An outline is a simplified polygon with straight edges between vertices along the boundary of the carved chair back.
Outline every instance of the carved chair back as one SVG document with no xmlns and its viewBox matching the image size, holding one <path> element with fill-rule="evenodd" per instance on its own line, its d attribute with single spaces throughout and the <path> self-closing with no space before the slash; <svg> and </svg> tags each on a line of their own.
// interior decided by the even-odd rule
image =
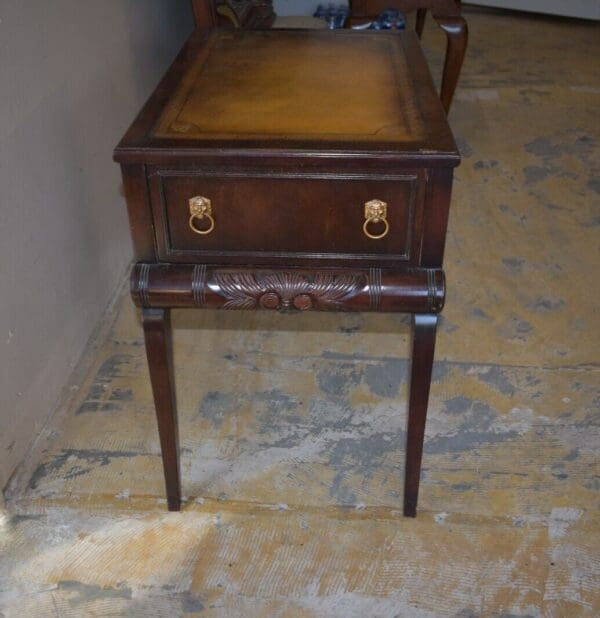
<svg viewBox="0 0 600 618">
<path fill-rule="evenodd" d="M 269 28 L 273 22 L 275 17 L 272 0 L 192 0 L 193 9 L 197 28 L 204 29 L 209 29 L 217 25 L 221 26 L 248 29 Z"/>
</svg>

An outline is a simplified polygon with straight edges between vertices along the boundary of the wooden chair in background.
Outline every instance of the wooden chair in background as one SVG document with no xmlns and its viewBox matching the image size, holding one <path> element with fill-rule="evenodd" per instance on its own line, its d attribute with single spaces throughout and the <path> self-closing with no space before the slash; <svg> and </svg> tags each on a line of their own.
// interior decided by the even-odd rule
<svg viewBox="0 0 600 618">
<path fill-rule="evenodd" d="M 250 29 L 270 28 L 275 20 L 272 0 L 192 0 L 193 8 L 197 26 L 201 28 L 209 28 L 215 26 L 219 26 Z"/>
<path fill-rule="evenodd" d="M 395 8 L 404 12 L 417 11 L 416 30 L 420 38 L 423 32 L 427 11 L 430 10 L 434 19 L 446 34 L 447 38 L 447 44 L 440 96 L 445 112 L 449 111 L 460 74 L 468 42 L 468 29 L 466 21 L 461 14 L 461 0 L 350 0 L 351 18 L 351 23 L 357 23 L 372 19 L 386 9 Z"/>
</svg>

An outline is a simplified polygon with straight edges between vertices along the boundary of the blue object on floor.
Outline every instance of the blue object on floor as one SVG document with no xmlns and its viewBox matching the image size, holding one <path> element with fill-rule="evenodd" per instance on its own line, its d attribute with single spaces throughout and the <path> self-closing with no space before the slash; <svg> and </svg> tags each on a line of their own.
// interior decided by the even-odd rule
<svg viewBox="0 0 600 618">
<path fill-rule="evenodd" d="M 380 14 L 375 21 L 353 26 L 353 29 L 364 29 L 387 30 L 391 29 L 402 30 L 406 29 L 406 18 L 403 12 L 396 9 L 387 9 Z"/>
<path fill-rule="evenodd" d="M 345 22 L 349 15 L 349 10 L 348 6 L 340 4 L 341 5 L 335 5 L 334 3 L 330 3 L 326 6 L 319 4 L 313 16 L 325 20 L 329 29 L 339 29 L 344 27 Z"/>
<path fill-rule="evenodd" d="M 406 26 L 406 19 L 404 14 L 400 11 L 396 9 L 387 9 L 381 13 L 372 25 L 373 29 L 394 29 L 403 30 Z"/>
</svg>

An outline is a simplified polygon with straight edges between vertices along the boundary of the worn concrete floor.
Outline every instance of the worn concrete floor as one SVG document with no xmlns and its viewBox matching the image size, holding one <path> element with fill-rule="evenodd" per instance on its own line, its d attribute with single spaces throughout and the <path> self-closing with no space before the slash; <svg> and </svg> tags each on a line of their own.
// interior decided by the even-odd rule
<svg viewBox="0 0 600 618">
<path fill-rule="evenodd" d="M 80 367 L 63 406 L 19 472 L 7 494 L 7 510 L 0 518 L 0 616 L 305 616 L 316 617 L 545 616 L 600 616 L 599 428 L 600 388 L 600 302 L 597 282 L 600 222 L 599 27 L 593 24 L 470 9 L 471 45 L 451 120 L 465 159 L 457 174 L 447 253 L 449 296 L 440 334 L 426 441 L 419 517 L 412 521 L 400 517 L 406 394 L 407 321 L 400 316 L 324 315 L 279 316 L 268 314 L 176 312 L 174 322 L 185 510 L 180 514 L 166 514 L 158 442 L 138 317 L 125 295 L 118 304 L 108 336 L 100 338 Z M 433 66 L 439 68 L 444 38 L 430 26 L 426 38 Z"/>
</svg>

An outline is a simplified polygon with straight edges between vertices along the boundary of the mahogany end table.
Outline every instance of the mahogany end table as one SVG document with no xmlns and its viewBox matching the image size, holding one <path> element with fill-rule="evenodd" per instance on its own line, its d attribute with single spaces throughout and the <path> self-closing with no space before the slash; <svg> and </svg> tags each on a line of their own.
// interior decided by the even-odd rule
<svg viewBox="0 0 600 618">
<path fill-rule="evenodd" d="M 437 322 L 446 295 L 442 265 L 453 172 L 460 158 L 416 35 L 412 32 L 246 31 L 195 31 L 115 151 L 114 157 L 121 165 L 136 260 L 131 277 L 132 297 L 141 311 L 160 438 L 169 510 L 181 509 L 177 419 L 170 350 L 169 310 L 176 307 L 280 311 L 371 311 L 412 313 L 413 329 L 403 514 L 415 517 Z"/>
</svg>

